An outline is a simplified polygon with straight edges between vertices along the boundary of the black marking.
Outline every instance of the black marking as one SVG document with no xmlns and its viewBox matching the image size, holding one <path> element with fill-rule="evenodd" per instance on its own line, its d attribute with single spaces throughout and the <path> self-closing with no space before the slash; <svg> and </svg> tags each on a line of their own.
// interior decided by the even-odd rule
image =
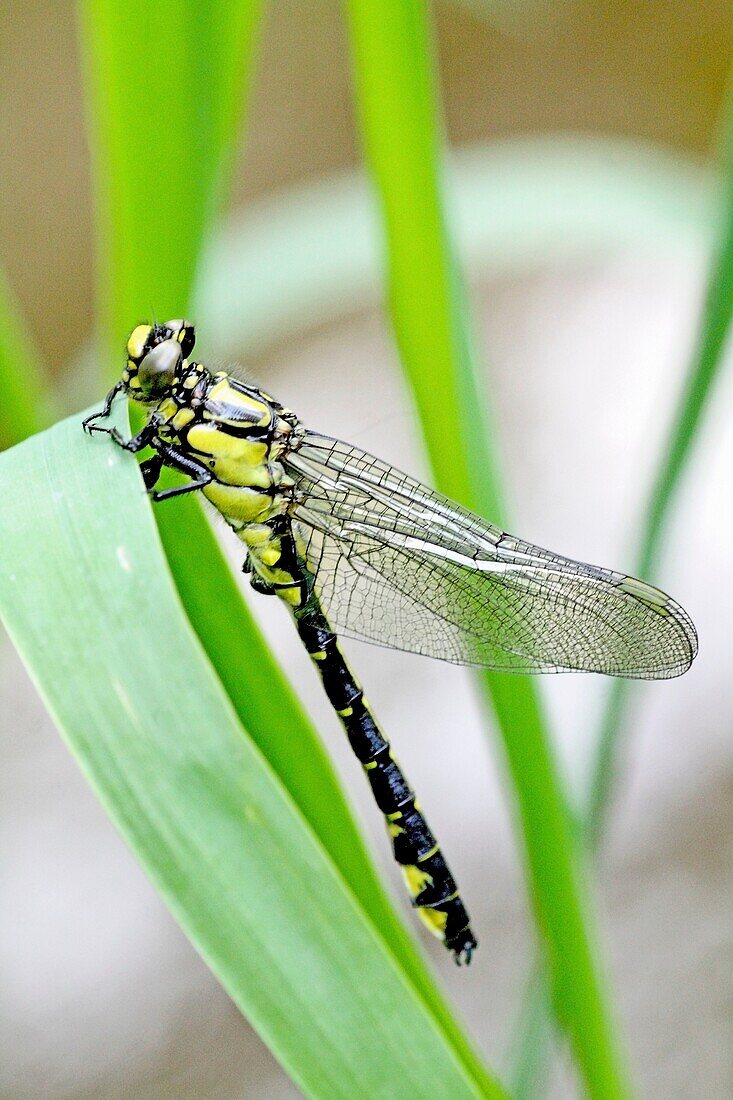
<svg viewBox="0 0 733 1100">
<path fill-rule="evenodd" d="M 212 404 L 208 403 L 201 407 L 202 415 L 198 423 L 213 424 L 220 431 L 234 438 L 258 442 L 271 440 L 273 432 L 272 423 L 265 425 L 259 425 L 245 419 L 235 417 L 231 415 L 232 406 L 222 406 L 222 410 L 217 414 L 212 412 Z"/>
</svg>

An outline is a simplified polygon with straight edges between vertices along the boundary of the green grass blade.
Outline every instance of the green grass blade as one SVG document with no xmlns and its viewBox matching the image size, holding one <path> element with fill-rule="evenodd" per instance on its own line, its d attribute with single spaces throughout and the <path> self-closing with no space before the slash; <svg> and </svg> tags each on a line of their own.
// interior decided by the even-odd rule
<svg viewBox="0 0 733 1100">
<path fill-rule="evenodd" d="M 702 424 L 709 399 L 722 365 L 733 319 L 733 97 L 729 95 L 724 122 L 727 137 L 725 186 L 718 244 L 709 274 L 698 335 L 677 407 L 660 460 L 647 507 L 643 510 L 636 570 L 637 576 L 653 578 L 662 545 L 664 531 Z M 611 686 L 599 727 L 582 823 L 585 843 L 591 856 L 596 856 L 602 842 L 615 787 L 621 742 L 628 727 L 635 685 L 616 679 Z M 537 1081 L 543 1077 L 549 1052 L 549 1028 L 538 1024 L 536 1006 L 541 997 L 538 991 L 533 1005 L 520 1016 L 517 1033 L 526 1037 L 522 1077 L 513 1077 L 512 1094 L 518 1097 L 533 1097 Z M 539 987 L 544 980 L 541 966 L 536 964 L 534 982 Z"/>
<path fill-rule="evenodd" d="M 506 1078 L 510 1084 L 512 1100 L 536 1100 L 548 1090 L 546 1058 L 555 1035 L 554 1020 L 548 994 L 548 987 L 542 972 L 533 972 L 530 976 L 522 1002 L 520 1014 L 521 1028 L 517 1027 L 513 1033 L 506 1059 Z M 540 1070 L 546 1075 L 542 1079 L 544 1087 L 540 1086 Z"/>
<path fill-rule="evenodd" d="M 354 0 L 346 5 L 350 13 L 357 97 L 365 153 L 382 202 L 388 257 L 389 302 L 403 365 L 411 384 L 438 481 L 444 491 L 456 499 L 480 500 L 487 511 L 496 514 L 500 509 L 495 457 L 487 457 L 488 429 L 478 391 L 460 291 L 448 243 L 445 215 L 436 183 L 438 144 L 434 123 L 431 75 L 426 49 L 423 6 L 411 0 L 403 5 L 385 0 L 373 4 Z M 447 445 L 461 439 L 462 447 Z M 442 447 L 435 441 L 442 434 Z"/>
<path fill-rule="evenodd" d="M 236 43 L 242 57 L 250 56 L 259 3 L 223 4 L 220 22 L 214 16 L 214 5 L 178 0 L 118 4 L 105 0 L 84 0 L 82 7 L 99 187 L 101 313 L 107 322 L 103 347 L 114 348 L 118 337 L 154 308 L 160 317 L 185 313 L 196 268 L 237 124 L 232 105 L 242 98 L 234 77 L 241 68 L 229 41 L 237 23 Z M 155 512 L 182 598 L 221 678 L 229 681 L 242 721 L 260 737 L 278 741 L 280 729 L 271 723 L 262 691 L 245 692 L 251 670 L 257 669 L 275 693 L 272 701 L 284 728 L 305 733 L 297 739 L 305 777 L 324 776 L 321 784 L 302 783 L 302 810 L 317 817 L 329 776 L 337 810 L 346 810 L 324 753 L 267 650 L 248 612 L 197 504 L 189 500 Z M 180 64 L 160 66 L 159 51 L 170 39 L 170 28 L 177 28 L 175 47 L 181 49 Z M 294 779 L 289 756 L 277 745 L 272 751 L 286 785 Z M 139 69 L 130 93 L 129 51 L 134 41 Z M 110 353 L 103 373 L 120 375 L 121 355 Z M 164 135 L 159 146 L 167 169 L 161 173 L 153 157 L 155 134 Z M 324 840 L 328 823 L 321 823 Z"/>
<path fill-rule="evenodd" d="M 711 275 L 697 347 L 685 383 L 683 394 L 654 486 L 635 572 L 642 577 L 653 577 L 665 526 L 698 432 L 710 392 L 721 365 L 725 335 L 733 313 L 733 222 L 732 218 Z M 616 679 L 610 687 L 597 738 L 582 825 L 586 844 L 592 856 L 596 855 L 602 843 L 616 783 L 620 745 L 628 728 L 636 685 Z M 515 1037 L 514 1046 L 523 1051 L 517 1075 L 510 1075 L 513 1096 L 519 1100 L 536 1096 L 537 1081 L 544 1079 L 551 1028 L 537 1020 L 542 1011 L 534 1003 L 520 1015 L 517 1033 L 526 1037 L 526 1043 Z M 543 983 L 542 967 L 537 963 L 533 983 L 540 989 Z"/>
<path fill-rule="evenodd" d="M 154 313 L 161 319 L 179 315 L 189 299 L 204 234 L 209 230 L 235 150 L 245 87 L 261 7 L 260 0 L 80 0 L 100 245 L 100 323 L 107 347 L 122 346 L 132 325 Z M 105 380 L 119 371 L 117 362 L 106 364 Z"/>
<path fill-rule="evenodd" d="M 678 408 L 661 461 L 652 493 L 642 536 L 638 567 L 641 576 L 648 575 L 656 562 L 673 498 L 679 487 L 688 460 L 697 437 L 712 389 L 721 367 L 733 317 L 733 171 L 729 171 L 727 182 L 727 203 L 723 236 L 710 274 L 696 349 L 685 382 Z"/>
<path fill-rule="evenodd" d="M 2 411 L 0 415 L 0 450 L 8 447 L 49 426 L 55 418 L 55 403 L 52 395 L 50 381 L 46 377 L 4 272 L 0 270 L 0 390 L 3 394 Z"/>
<path fill-rule="evenodd" d="M 99 440 L 87 439 L 76 416 L 0 456 L 0 613 L 61 731 L 121 832 L 133 847 L 184 929 L 299 1086 L 309 1095 L 329 1098 L 387 1095 L 397 1080 L 406 1094 L 419 1095 L 427 1080 L 436 1096 L 501 1096 L 499 1087 L 480 1090 L 353 895 L 352 891 L 258 748 L 239 722 L 179 603 L 133 458 Z"/>
<path fill-rule="evenodd" d="M 391 313 L 404 368 L 414 392 L 437 482 L 445 492 L 495 519 L 499 513 L 500 495 L 495 461 L 487 446 L 488 433 L 475 372 L 465 300 L 451 249 L 441 197 L 435 101 L 425 7 L 416 0 L 350 0 L 347 6 L 350 16 L 358 103 L 367 155 L 382 203 L 388 245 Z M 518 803 L 532 899 L 545 944 L 556 1014 L 567 1032 L 590 1095 L 597 1097 L 626 1096 L 627 1087 L 593 946 L 582 874 L 544 721 L 532 683 L 525 679 L 486 675 L 483 681 L 501 730 Z"/>
<path fill-rule="evenodd" d="M 727 135 L 725 187 L 719 241 L 709 275 L 697 339 L 678 405 L 660 461 L 641 529 L 640 547 L 636 569 L 640 577 L 652 576 L 660 553 L 665 527 L 700 429 L 712 390 L 721 368 L 733 319 L 733 95 L 729 95 L 724 122 Z M 630 684 L 620 681 L 614 684 L 602 718 L 593 766 L 585 815 L 585 830 L 588 845 L 594 853 L 600 845 L 613 792 L 619 741 L 627 724 L 629 703 L 633 695 Z"/>
</svg>

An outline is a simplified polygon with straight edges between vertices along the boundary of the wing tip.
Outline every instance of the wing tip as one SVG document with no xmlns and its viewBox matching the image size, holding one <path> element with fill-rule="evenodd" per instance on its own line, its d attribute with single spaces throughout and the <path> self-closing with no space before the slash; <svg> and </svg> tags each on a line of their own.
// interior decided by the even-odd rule
<svg viewBox="0 0 733 1100">
<path fill-rule="evenodd" d="M 651 669 L 642 670 L 637 674 L 639 678 L 658 679 L 671 679 L 681 676 L 688 671 L 699 652 L 699 641 L 696 628 L 688 612 L 676 601 L 662 590 L 631 576 L 624 576 L 616 586 L 628 596 L 640 603 L 664 619 L 675 632 L 678 652 L 673 658 Z"/>
</svg>

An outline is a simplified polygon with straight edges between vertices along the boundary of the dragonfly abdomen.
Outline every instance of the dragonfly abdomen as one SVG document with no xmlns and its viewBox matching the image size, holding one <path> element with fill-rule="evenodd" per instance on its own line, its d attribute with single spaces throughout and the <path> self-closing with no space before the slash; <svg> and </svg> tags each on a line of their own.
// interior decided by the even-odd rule
<svg viewBox="0 0 733 1100">
<path fill-rule="evenodd" d="M 341 720 L 353 751 L 362 764 L 376 802 L 383 814 L 392 843 L 395 860 L 400 866 L 413 903 L 423 923 L 453 952 L 457 962 L 469 962 L 477 943 L 470 927 L 470 920 L 459 894 L 455 881 L 404 775 L 368 706 L 360 686 L 352 674 L 315 596 L 311 596 L 304 608 L 294 611 L 300 637 L 318 669 L 328 698 Z"/>
</svg>

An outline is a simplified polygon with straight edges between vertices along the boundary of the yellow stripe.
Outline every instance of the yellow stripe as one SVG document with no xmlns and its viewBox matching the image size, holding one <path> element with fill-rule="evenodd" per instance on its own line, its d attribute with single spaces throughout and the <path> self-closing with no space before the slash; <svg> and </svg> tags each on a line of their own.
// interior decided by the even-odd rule
<svg viewBox="0 0 733 1100">
<path fill-rule="evenodd" d="M 426 885 L 432 882 L 431 876 L 427 872 L 420 870 L 416 865 L 403 865 L 401 869 L 410 894 L 414 898 L 418 896 L 424 889 Z"/>
<path fill-rule="evenodd" d="M 188 436 L 188 441 L 191 448 L 204 454 L 209 454 L 220 459 L 234 459 L 250 467 L 260 466 L 267 460 L 267 443 L 260 441 L 252 441 L 229 434 L 219 426 L 219 422 L 214 420 L 204 424 L 199 424 L 192 428 Z"/>
<path fill-rule="evenodd" d="M 270 545 L 259 552 L 258 556 L 263 565 L 271 569 L 281 559 L 282 553 L 279 539 L 273 539 Z"/>
<path fill-rule="evenodd" d="M 189 408 L 181 408 L 175 415 L 172 420 L 172 425 L 177 431 L 183 428 L 194 419 L 195 414 L 193 410 Z"/>
<path fill-rule="evenodd" d="M 151 325 L 142 325 L 135 328 L 128 339 L 127 348 L 128 355 L 134 359 L 138 359 L 142 354 L 146 342 L 151 331 Z"/>
<path fill-rule="evenodd" d="M 442 939 L 445 937 L 445 933 L 447 922 L 447 913 L 422 907 L 418 907 L 418 915 L 427 928 L 437 937 Z"/>
<path fill-rule="evenodd" d="M 267 520 L 278 513 L 282 503 L 267 495 L 247 487 L 227 485 L 215 480 L 209 483 L 203 490 L 205 496 L 224 516 L 227 520 L 231 519 L 249 523 Z M 289 576 L 285 576 L 283 580 L 290 580 Z"/>
</svg>

